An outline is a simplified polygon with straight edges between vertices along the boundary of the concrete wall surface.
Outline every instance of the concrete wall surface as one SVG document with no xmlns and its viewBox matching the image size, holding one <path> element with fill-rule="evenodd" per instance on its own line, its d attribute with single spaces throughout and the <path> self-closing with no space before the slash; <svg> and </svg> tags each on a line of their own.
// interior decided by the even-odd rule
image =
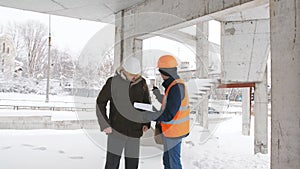
<svg viewBox="0 0 300 169">
<path fill-rule="evenodd" d="M 247 21 L 222 22 L 222 31 L 221 35 L 222 45 L 221 49 L 222 67 L 222 72 L 221 79 L 223 83 L 238 82 L 258 82 L 262 81 L 263 75 L 266 67 L 267 59 L 269 55 L 270 37 L 270 33 L 269 20 L 253 20 Z"/>
<path fill-rule="evenodd" d="M 272 122 L 271 132 L 272 136 L 271 141 L 271 169 L 300 169 L 300 89 L 300 0 L 295 0 L 287 1 L 270 0 L 270 10 L 271 32 L 271 58 L 272 74 L 271 76 L 272 80 L 271 86 Z"/>
</svg>

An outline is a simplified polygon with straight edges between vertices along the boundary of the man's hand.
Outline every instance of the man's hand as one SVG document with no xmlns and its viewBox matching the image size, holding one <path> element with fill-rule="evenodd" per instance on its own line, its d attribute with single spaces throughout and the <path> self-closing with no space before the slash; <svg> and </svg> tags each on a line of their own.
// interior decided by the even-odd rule
<svg viewBox="0 0 300 169">
<path fill-rule="evenodd" d="M 160 90 L 155 86 L 154 85 L 152 91 L 155 96 L 158 97 L 156 96 L 161 95 L 160 92 Z"/>
<path fill-rule="evenodd" d="M 107 134 L 113 133 L 112 132 L 112 128 L 110 127 L 108 127 L 104 129 L 103 132 Z"/>
<path fill-rule="evenodd" d="M 155 86 L 154 85 L 152 91 L 157 100 L 161 103 L 162 103 L 163 95 L 161 94 L 159 89 Z"/>
<path fill-rule="evenodd" d="M 155 89 L 159 89 L 155 86 L 153 86 L 152 91 L 157 90 Z"/>
<path fill-rule="evenodd" d="M 145 132 L 149 129 L 148 126 L 144 125 L 142 129 L 143 131 L 144 132 Z"/>
</svg>

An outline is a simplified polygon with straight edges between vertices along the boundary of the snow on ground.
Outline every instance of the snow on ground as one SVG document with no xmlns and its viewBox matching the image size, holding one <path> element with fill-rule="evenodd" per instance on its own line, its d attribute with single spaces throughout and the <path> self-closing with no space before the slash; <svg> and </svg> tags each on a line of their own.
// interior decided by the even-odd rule
<svg viewBox="0 0 300 169">
<path fill-rule="evenodd" d="M 269 169 L 270 156 L 269 154 L 265 155 L 260 154 L 254 155 L 254 148 L 253 123 L 250 136 L 243 136 L 241 127 L 242 125 L 242 119 L 240 115 L 236 115 L 231 119 L 225 121 L 217 125 L 215 132 L 209 137 L 209 140 L 205 141 L 199 139 L 199 127 L 194 128 L 191 133 L 190 139 L 193 143 L 193 146 L 184 145 L 183 152 L 183 159 L 185 163 L 186 168 L 191 169 L 251 169 L 255 168 L 264 169 Z"/>
<path fill-rule="evenodd" d="M 0 169 L 17 169 L 21 168 L 40 169 L 70 169 L 80 169 L 84 168 L 89 169 L 94 169 L 103 168 L 105 160 L 105 151 L 106 135 L 97 131 L 97 139 L 93 141 L 96 137 L 92 137 L 84 130 L 0 130 Z M 241 116 L 238 115 L 217 125 L 215 132 L 210 134 L 207 140 L 205 135 L 208 131 L 203 130 L 200 126 L 194 125 L 190 136 L 183 141 L 182 150 L 182 155 L 183 167 L 186 169 L 251 169 L 255 168 L 264 169 L 269 169 L 270 158 L 269 154 L 265 155 L 259 154 L 253 155 L 253 134 L 250 136 L 241 136 Z M 158 169 L 163 168 L 162 161 L 162 153 L 160 149 L 154 146 L 141 146 L 141 152 L 140 169 Z M 124 162 L 123 160 L 120 168 L 124 168 Z"/>
<path fill-rule="evenodd" d="M 0 169 L 18 169 L 22 168 L 39 169 L 95 169 L 104 168 L 105 158 L 106 154 L 105 150 L 106 144 L 106 135 L 97 130 L 54 130 L 43 129 L 39 130 L 0 130 Z M 251 121 L 251 136 L 242 136 L 242 117 L 238 115 L 232 114 L 209 115 L 210 121 L 208 131 L 193 123 L 190 135 L 183 140 L 182 149 L 182 160 L 184 169 L 251 169 L 255 168 L 262 169 L 270 169 L 270 154 L 265 155 L 261 154 L 254 155 L 253 118 Z M 142 139 L 141 150 L 140 169 L 162 169 L 162 151 L 159 146 L 153 144 L 152 131 L 148 131 Z M 89 119 L 95 119 L 95 112 L 90 112 L 85 117 L 75 112 L 69 111 L 22 110 L 2 109 L 0 112 L 0 116 L 21 116 L 28 115 L 51 116 L 51 120 L 73 120 L 82 117 Z M 50 96 L 50 101 L 70 101 L 74 100 L 72 96 L 68 97 Z M 15 100 L 16 94 L 6 94 L 0 93 L 0 99 L 10 99 Z M 32 100 L 43 100 L 45 96 L 28 95 L 26 96 Z M 17 95 L 17 99 L 23 99 L 26 95 Z M 122 158 L 120 169 L 124 169 L 124 161 Z M 87 99 L 80 99 L 95 102 L 93 98 Z"/>
</svg>

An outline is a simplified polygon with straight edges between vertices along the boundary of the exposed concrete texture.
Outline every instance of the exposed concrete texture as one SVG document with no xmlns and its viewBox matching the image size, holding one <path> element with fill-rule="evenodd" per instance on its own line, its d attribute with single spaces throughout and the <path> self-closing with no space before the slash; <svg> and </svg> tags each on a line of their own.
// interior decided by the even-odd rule
<svg viewBox="0 0 300 169">
<path fill-rule="evenodd" d="M 142 49 L 143 45 L 143 40 L 139 39 L 134 39 L 133 48 L 132 50 L 134 51 L 134 55 L 133 56 L 137 58 L 138 59 L 139 59 L 141 67 L 143 68 L 142 62 L 143 60 L 143 51 L 142 53 L 143 47 Z"/>
<path fill-rule="evenodd" d="M 202 78 L 207 78 L 208 76 L 208 62 L 209 48 L 209 44 L 208 37 L 209 29 L 208 22 L 200 22 L 197 24 L 196 35 L 196 76 Z"/>
<path fill-rule="evenodd" d="M 168 33 L 164 34 L 160 34 L 160 36 L 168 39 L 173 40 L 188 46 L 194 51 L 195 51 L 196 41 L 196 36 L 194 35 L 177 30 L 176 31 L 172 31 Z"/>
<path fill-rule="evenodd" d="M 208 76 L 208 72 L 207 68 L 208 62 L 209 42 L 208 40 L 209 32 L 209 27 L 208 22 L 200 22 L 196 24 L 196 38 L 195 36 L 196 44 L 196 76 L 198 77 L 207 78 Z"/>
<path fill-rule="evenodd" d="M 267 4 L 269 0 L 228 0 L 224 1 L 214 0 L 206 1 L 208 0 L 176 0 L 172 1 L 158 0 L 150 0 L 127 9 L 125 12 L 125 16 L 134 18 L 131 23 L 125 23 L 125 30 L 130 30 L 135 29 L 134 33 L 143 36 L 154 36 L 148 33 L 162 33 L 167 31 L 181 28 L 196 24 L 200 21 L 207 21 L 215 18 L 218 16 L 227 15 L 245 10 L 253 7 L 258 5 Z"/>
<path fill-rule="evenodd" d="M 114 62 L 113 67 L 115 71 L 117 67 L 118 67 L 123 59 L 123 51 L 122 53 L 124 41 L 123 40 L 124 33 L 123 32 L 123 21 L 124 23 L 123 17 L 124 13 L 125 12 L 121 11 L 116 14 L 115 15 L 115 35 L 114 52 Z"/>
<path fill-rule="evenodd" d="M 275 0 L 270 0 L 271 39 L 271 68 L 272 72 L 271 77 L 271 87 L 272 102 L 271 106 L 272 112 L 272 123 L 271 130 L 272 136 L 271 141 L 272 147 L 271 152 L 271 169 L 296 169 L 300 168 L 300 90 L 300 14 L 300 0 L 281 1 Z"/>
<path fill-rule="evenodd" d="M 262 81 L 262 82 L 255 83 L 255 87 L 254 102 L 255 102 L 254 107 L 254 112 L 255 116 L 254 123 L 254 154 L 258 153 L 267 154 L 268 152 L 268 106 L 267 85 L 267 79 L 266 70 L 265 72 Z"/>
<path fill-rule="evenodd" d="M 21 0 L 23 1 L 17 0 L 0 0 L 0 6 L 10 7 L 20 9 L 28 10 L 47 14 L 64 16 L 76 18 L 103 22 L 110 23 L 114 23 L 114 14 L 122 10 L 130 7 L 134 5 L 146 1 L 144 0 L 74 0 L 70 1 L 60 0 Z"/>
<path fill-rule="evenodd" d="M 250 134 L 251 117 L 250 114 L 250 88 L 243 88 L 242 91 L 242 134 L 245 135 L 249 136 Z"/>
<path fill-rule="evenodd" d="M 266 67 L 267 59 L 269 55 L 269 45 L 270 41 L 269 20 L 251 20 L 253 21 L 233 22 L 222 22 L 222 30 L 221 37 L 222 45 L 221 49 L 222 65 L 222 73 L 221 77 L 222 83 L 250 82 L 259 82 L 262 78 Z"/>
<path fill-rule="evenodd" d="M 131 19 L 134 19 L 131 17 L 124 17 L 124 11 L 119 11 L 115 16 L 116 20 L 115 25 L 115 35 L 114 56 L 114 69 L 116 69 L 122 62 L 125 58 L 130 57 L 135 57 L 139 59 L 141 64 L 142 64 L 142 50 L 143 40 L 141 39 L 137 39 L 136 36 L 133 36 L 133 30 L 125 31 L 124 28 L 124 24 L 132 22 Z"/>
<path fill-rule="evenodd" d="M 198 113 L 196 118 L 196 122 L 200 124 L 203 128 L 208 129 L 208 94 L 204 94 L 204 96 L 203 94 L 201 100 L 197 113 Z"/>
<path fill-rule="evenodd" d="M 223 15 L 219 17 L 216 18 L 216 20 L 223 21 L 241 21 L 254 20 L 269 19 L 269 4 L 267 3 L 268 4 L 259 5 L 255 7 L 244 10 L 240 12 L 235 13 L 228 15 Z"/>
<path fill-rule="evenodd" d="M 199 78 L 207 78 L 208 76 L 208 60 L 209 50 L 208 31 L 209 29 L 208 22 L 201 22 L 197 24 L 196 35 L 197 42 L 196 43 L 196 76 Z M 198 113 L 196 119 L 197 122 L 202 126 L 207 129 L 208 127 L 208 122 L 207 124 L 208 118 L 208 94 L 203 94 L 201 100 L 201 104 L 200 104 L 198 109 L 196 112 Z"/>
</svg>

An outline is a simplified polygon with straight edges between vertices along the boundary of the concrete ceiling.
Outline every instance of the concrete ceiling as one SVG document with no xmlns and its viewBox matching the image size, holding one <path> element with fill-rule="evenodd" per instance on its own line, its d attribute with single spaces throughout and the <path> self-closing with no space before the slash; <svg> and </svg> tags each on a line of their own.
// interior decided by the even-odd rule
<svg viewBox="0 0 300 169">
<path fill-rule="evenodd" d="M 243 21 L 252 20 L 265 19 L 269 19 L 269 4 L 264 4 L 256 7 L 239 12 L 238 12 L 228 15 L 216 17 L 215 20 L 226 22 L 227 21 Z"/>
<path fill-rule="evenodd" d="M 121 10 L 126 9 L 134 5 L 144 2 L 146 0 L 0 0 L 0 6 L 8 7 L 26 10 L 49 14 L 69 17 L 88 20 L 110 23 L 114 23 L 114 14 Z M 237 12 L 230 15 L 216 17 L 215 20 L 224 21 L 237 21 L 258 19 L 269 18 L 269 4 L 264 4 L 251 9 L 246 10 L 241 12 Z"/>
<path fill-rule="evenodd" d="M 249 9 L 239 12 L 235 12 L 229 15 L 219 16 L 212 19 L 223 22 L 242 21 L 256 20 L 263 19 L 269 19 L 269 4 L 262 4 L 264 5 L 260 5 L 254 8 Z M 196 37 L 196 26 L 194 25 L 192 26 L 180 29 L 179 31 L 187 34 L 193 37 L 194 40 Z"/>
<path fill-rule="evenodd" d="M 75 18 L 95 21 L 109 23 L 114 23 L 114 13 L 130 7 L 136 4 L 144 2 L 146 0 L 0 0 L 0 6 L 20 9 L 38 12 L 48 14 L 63 16 Z"/>
</svg>

